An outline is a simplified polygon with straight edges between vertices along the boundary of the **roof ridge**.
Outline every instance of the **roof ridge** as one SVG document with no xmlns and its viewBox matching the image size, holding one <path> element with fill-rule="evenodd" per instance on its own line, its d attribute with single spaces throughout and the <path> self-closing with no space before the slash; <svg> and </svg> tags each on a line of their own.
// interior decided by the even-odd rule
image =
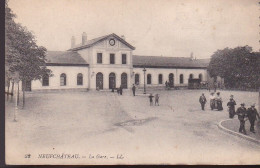
<svg viewBox="0 0 260 168">
<path fill-rule="evenodd" d="M 95 44 L 110 36 L 115 36 L 116 39 L 117 37 L 119 41 L 120 41 L 129 47 L 129 48 L 134 49 L 136 48 L 134 47 L 119 36 L 114 33 L 113 33 L 106 35 L 102 36 L 89 40 L 88 39 L 85 45 L 78 44 L 74 47 L 67 50 L 68 51 L 78 50 L 81 49 L 85 48 L 90 47 Z"/>
<path fill-rule="evenodd" d="M 182 57 L 168 56 L 154 56 L 150 55 L 152 56 L 140 55 L 134 55 L 132 56 L 146 57 L 154 57 L 167 58 L 188 58 L 189 60 L 189 57 Z"/>
</svg>

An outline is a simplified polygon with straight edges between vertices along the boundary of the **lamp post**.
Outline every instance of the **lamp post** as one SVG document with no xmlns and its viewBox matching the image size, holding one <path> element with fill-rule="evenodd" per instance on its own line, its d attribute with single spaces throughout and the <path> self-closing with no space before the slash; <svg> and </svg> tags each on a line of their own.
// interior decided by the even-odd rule
<svg viewBox="0 0 260 168">
<path fill-rule="evenodd" d="M 146 75 L 145 74 L 146 74 L 146 70 L 144 66 L 143 72 L 144 72 L 144 94 L 146 94 L 146 83 L 145 79 Z"/>
</svg>

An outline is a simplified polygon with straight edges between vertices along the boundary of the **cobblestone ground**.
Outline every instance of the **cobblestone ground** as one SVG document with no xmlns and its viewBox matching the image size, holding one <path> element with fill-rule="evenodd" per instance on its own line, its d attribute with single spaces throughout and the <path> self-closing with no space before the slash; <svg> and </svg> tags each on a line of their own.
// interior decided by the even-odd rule
<svg viewBox="0 0 260 168">
<path fill-rule="evenodd" d="M 218 129 L 217 125 L 220 120 L 228 119 L 228 114 L 226 105 L 230 94 L 233 94 L 238 104 L 244 102 L 248 105 L 253 102 L 257 103 L 258 93 L 252 92 L 220 91 L 222 93 L 224 111 L 211 111 L 207 102 L 205 111 L 201 110 L 198 100 L 203 91 L 208 98 L 210 93 L 205 90 L 172 90 L 168 91 L 163 90 L 150 92 L 160 94 L 160 106 L 149 106 L 149 101 L 147 96 L 141 95 L 141 90 L 135 98 L 129 91 L 124 91 L 123 96 L 116 95 L 118 93 L 92 91 L 84 92 L 28 93 L 26 101 L 26 108 L 17 110 L 17 122 L 13 122 L 14 104 L 6 102 L 6 137 L 7 161 L 17 160 L 19 163 L 34 164 L 41 164 L 45 163 L 60 164 L 142 164 L 241 164 L 260 164 L 260 147 L 253 143 L 248 141 L 224 132 Z M 81 159 L 42 159 L 38 158 L 39 154 L 54 154 L 56 153 L 75 153 L 80 154 Z M 88 158 L 90 156 L 105 155 L 111 157 L 110 159 L 105 158 L 93 159 Z M 123 156 L 125 159 L 114 159 L 118 154 Z M 25 154 L 31 154 L 31 158 L 27 159 L 23 158 Z"/>
</svg>

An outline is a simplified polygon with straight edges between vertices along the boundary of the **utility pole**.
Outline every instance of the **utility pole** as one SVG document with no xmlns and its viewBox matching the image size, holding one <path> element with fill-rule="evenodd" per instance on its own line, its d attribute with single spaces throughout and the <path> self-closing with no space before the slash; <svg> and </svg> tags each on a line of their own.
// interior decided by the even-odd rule
<svg viewBox="0 0 260 168">
<path fill-rule="evenodd" d="M 143 70 L 144 74 L 144 94 L 146 94 L 146 82 L 145 80 L 146 76 L 146 72 L 145 74 L 146 71 L 145 66 Z"/>
</svg>

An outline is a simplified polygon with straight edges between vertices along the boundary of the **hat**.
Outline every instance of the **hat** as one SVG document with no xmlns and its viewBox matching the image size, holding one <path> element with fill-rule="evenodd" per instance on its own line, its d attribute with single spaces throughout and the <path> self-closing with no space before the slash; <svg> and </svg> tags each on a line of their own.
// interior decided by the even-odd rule
<svg viewBox="0 0 260 168">
<path fill-rule="evenodd" d="M 231 95 L 229 96 L 232 98 L 235 96 Z"/>
<path fill-rule="evenodd" d="M 255 103 L 254 103 L 250 105 L 253 107 L 255 107 Z"/>
<path fill-rule="evenodd" d="M 239 104 L 243 106 L 246 104 L 244 103 Z"/>
</svg>

